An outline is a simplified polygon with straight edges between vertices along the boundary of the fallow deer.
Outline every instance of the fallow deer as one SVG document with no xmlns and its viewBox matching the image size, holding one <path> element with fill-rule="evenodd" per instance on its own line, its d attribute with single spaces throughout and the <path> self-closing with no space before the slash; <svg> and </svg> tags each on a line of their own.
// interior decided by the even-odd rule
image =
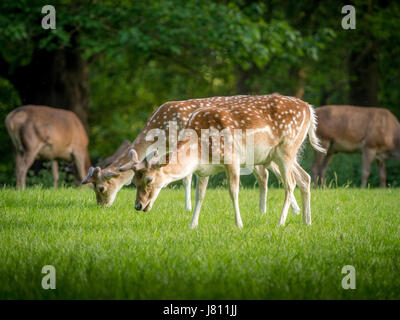
<svg viewBox="0 0 400 320">
<path fill-rule="evenodd" d="M 321 145 L 328 150 L 326 155 L 316 151 L 314 160 L 312 166 L 312 172 L 313 184 L 316 186 L 318 182 L 325 186 L 325 180 L 326 170 L 334 155 L 339 152 L 352 153 L 362 153 L 362 180 L 361 187 L 366 187 L 370 171 L 371 163 L 375 157 L 378 163 L 381 187 L 386 187 L 386 172 L 385 161 L 389 158 L 397 158 L 400 162 L 400 124 L 396 117 L 387 109 L 367 107 L 343 106 L 332 106 L 317 107 L 316 112 L 319 119 L 317 134 L 321 141 Z"/>
<path fill-rule="evenodd" d="M 284 225 L 295 185 L 295 178 L 301 192 L 303 205 L 303 219 L 306 224 L 311 224 L 310 195 L 310 177 L 299 165 L 296 159 L 297 153 L 305 138 L 308 134 L 311 145 L 320 152 L 324 152 L 315 133 L 316 127 L 316 119 L 313 108 L 307 103 L 297 98 L 281 96 L 277 94 L 258 96 L 242 96 L 232 103 L 229 109 L 216 107 L 200 108 L 191 115 L 184 131 L 184 135 L 190 133 L 191 137 L 178 142 L 176 149 L 159 157 L 156 150 L 143 159 L 139 158 L 134 149 L 130 151 L 131 161 L 121 167 L 120 171 L 131 170 L 135 172 L 133 180 L 137 188 L 135 207 L 137 210 L 150 211 L 161 189 L 173 181 L 178 180 L 190 174 L 195 173 L 199 176 L 196 189 L 196 202 L 190 227 L 195 228 L 198 224 L 200 209 L 204 198 L 209 176 L 225 169 L 228 178 L 230 194 L 233 202 L 236 224 L 239 228 L 243 226 L 240 214 L 238 202 L 240 167 L 247 164 L 247 154 L 243 155 L 241 151 L 246 148 L 247 136 L 253 143 L 252 165 L 262 165 L 265 169 L 273 161 L 278 165 L 284 183 L 285 193 L 285 199 L 280 218 L 279 225 Z M 210 145 L 203 146 L 205 142 L 209 141 L 209 137 L 198 139 L 202 131 L 211 129 L 227 133 L 228 138 L 221 143 L 213 139 Z M 220 155 L 219 162 L 204 162 L 203 155 L 204 149 L 210 147 L 212 152 Z M 246 131 L 246 142 L 242 139 L 238 139 L 233 143 L 231 137 L 235 130 Z"/>
<path fill-rule="evenodd" d="M 90 166 L 90 160 L 88 150 L 88 144 L 89 140 L 86 132 L 81 122 L 73 112 L 66 110 L 42 106 L 27 105 L 19 107 L 8 114 L 5 121 L 6 126 L 14 147 L 14 152 L 16 165 L 15 170 L 17 188 L 26 189 L 26 174 L 36 159 L 52 160 L 53 185 L 57 188 L 58 178 L 58 160 L 64 160 L 68 162 L 72 162 L 76 165 L 79 183 L 86 173 Z"/>
<path fill-rule="evenodd" d="M 153 130 L 161 130 L 165 139 L 169 136 L 169 121 L 176 121 L 176 129 L 179 131 L 185 127 L 190 116 L 199 109 L 214 106 L 221 108 L 229 108 L 239 100 L 246 96 L 234 96 L 232 97 L 216 97 L 168 102 L 156 109 L 147 121 L 145 126 L 133 143 L 131 147 L 135 150 L 140 160 L 144 158 L 148 149 L 153 143 L 153 137 L 148 133 Z M 122 172 L 117 171 L 120 167 L 129 161 L 129 149 L 122 153 L 110 165 L 103 169 L 99 167 L 90 169 L 87 176 L 82 183 L 93 183 L 98 205 L 107 206 L 112 205 L 119 190 L 125 185 L 130 184 L 133 177 L 133 171 L 130 170 Z M 268 182 L 268 171 L 262 167 L 255 167 L 254 172 L 260 187 L 260 198 L 259 207 L 261 212 L 266 212 L 266 201 Z M 191 210 L 191 186 L 192 176 L 191 174 L 184 178 L 185 194 L 185 210 Z M 300 209 L 297 204 L 296 199 L 292 195 L 291 202 L 293 213 L 300 214 Z M 281 179 L 278 167 L 272 162 L 270 168 L 279 179 Z M 170 141 L 166 140 L 167 144 Z"/>
</svg>

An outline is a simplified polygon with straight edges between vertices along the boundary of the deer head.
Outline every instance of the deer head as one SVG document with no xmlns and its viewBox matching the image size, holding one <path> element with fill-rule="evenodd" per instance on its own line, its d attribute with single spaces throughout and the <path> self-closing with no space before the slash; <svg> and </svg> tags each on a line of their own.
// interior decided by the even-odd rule
<svg viewBox="0 0 400 320">
<path fill-rule="evenodd" d="M 120 173 L 115 172 L 110 170 L 103 170 L 99 167 L 90 167 L 88 173 L 87 177 L 82 181 L 82 184 L 92 183 L 96 196 L 97 204 L 102 206 L 107 207 L 112 205 L 115 199 L 116 194 L 120 188 L 115 178 L 120 177 Z"/>
<path fill-rule="evenodd" d="M 133 169 L 134 173 L 133 181 L 137 189 L 135 205 L 135 209 L 140 211 L 141 210 L 146 212 L 150 210 L 161 189 L 168 184 L 168 179 L 165 173 L 163 172 L 163 168 L 169 164 L 170 152 L 161 157 L 158 155 L 158 151 L 156 150 L 152 152 L 141 161 L 139 161 L 136 153 L 133 149 L 129 152 L 130 156 L 130 162 L 119 168 L 121 172 Z"/>
</svg>

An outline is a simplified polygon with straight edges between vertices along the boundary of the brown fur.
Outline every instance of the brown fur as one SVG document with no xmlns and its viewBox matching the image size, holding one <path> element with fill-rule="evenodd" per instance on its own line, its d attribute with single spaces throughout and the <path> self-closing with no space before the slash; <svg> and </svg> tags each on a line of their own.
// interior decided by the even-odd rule
<svg viewBox="0 0 400 320">
<path fill-rule="evenodd" d="M 363 158 L 362 181 L 362 187 L 366 187 L 372 161 L 375 157 L 378 162 L 380 174 L 380 183 L 383 188 L 386 184 L 386 178 L 385 159 L 392 157 L 400 159 L 400 126 L 399 122 L 396 118 L 389 110 L 380 108 L 347 106 L 337 106 L 331 105 L 317 108 L 318 122 L 317 134 L 321 141 L 321 143 L 328 151 L 326 156 L 316 151 L 312 169 L 313 184 L 316 185 L 320 181 L 324 186 L 326 170 L 334 154 L 341 152 L 350 153 L 362 153 Z"/>
<path fill-rule="evenodd" d="M 87 147 L 89 140 L 86 132 L 82 124 L 76 115 L 70 111 L 42 106 L 27 105 L 19 107 L 8 114 L 5 121 L 6 126 L 14 146 L 14 150 L 16 165 L 15 174 L 16 172 L 17 187 L 25 190 L 26 184 L 26 176 L 27 172 L 33 163 L 35 159 L 52 160 L 53 169 L 54 187 L 57 187 L 58 175 L 58 164 L 57 160 L 64 160 L 69 162 L 73 162 L 76 166 L 80 181 L 84 176 L 90 166 L 90 161 Z"/>
</svg>

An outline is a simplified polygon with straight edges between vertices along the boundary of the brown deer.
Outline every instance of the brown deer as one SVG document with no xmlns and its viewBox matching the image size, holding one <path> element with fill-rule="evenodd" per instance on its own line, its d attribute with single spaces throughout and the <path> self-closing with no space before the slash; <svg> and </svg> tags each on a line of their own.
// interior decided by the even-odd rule
<svg viewBox="0 0 400 320">
<path fill-rule="evenodd" d="M 145 126 L 133 143 L 131 147 L 135 150 L 140 160 L 144 158 L 148 149 L 153 143 L 153 138 L 149 133 L 153 130 L 159 130 L 164 133 L 163 138 L 168 143 L 167 137 L 169 136 L 169 121 L 176 121 L 176 129 L 179 131 L 185 127 L 190 116 L 199 109 L 214 106 L 221 108 L 229 108 L 245 96 L 235 96 L 233 97 L 215 97 L 199 99 L 193 99 L 182 101 L 167 102 L 154 111 L 148 120 Z M 125 185 L 130 185 L 134 172 L 130 170 L 123 172 L 119 172 L 119 168 L 130 160 L 128 150 L 116 157 L 113 162 L 103 169 L 99 167 L 90 169 L 87 176 L 82 183 L 93 183 L 98 205 L 107 206 L 112 205 L 119 190 Z M 262 167 L 255 167 L 254 172 L 260 187 L 260 198 L 259 207 L 261 212 L 266 212 L 266 200 L 268 184 L 268 171 Z M 184 178 L 185 194 L 185 210 L 191 210 L 191 186 L 192 176 L 191 174 Z M 293 213 L 299 214 L 300 210 L 297 204 L 296 200 L 293 195 L 291 202 Z M 279 179 L 281 179 L 278 167 L 272 162 L 270 168 Z M 151 139 L 146 141 L 146 137 Z"/>
<path fill-rule="evenodd" d="M 195 228 L 198 224 L 199 215 L 209 176 L 223 170 L 227 173 L 230 194 L 233 202 L 236 224 L 239 228 L 243 226 L 240 214 L 238 200 L 239 188 L 240 166 L 249 165 L 248 152 L 242 153 L 246 146 L 253 147 L 253 151 L 250 155 L 251 165 L 262 165 L 265 169 L 273 161 L 278 165 L 284 183 L 285 193 L 285 199 L 279 223 L 284 226 L 295 184 L 299 185 L 302 196 L 303 208 L 303 219 L 306 224 L 311 224 L 310 195 L 310 177 L 298 164 L 296 158 L 299 149 L 308 133 L 311 144 L 314 148 L 323 151 L 315 134 L 316 120 L 312 107 L 300 99 L 273 94 L 260 96 L 242 96 L 230 105 L 230 109 L 214 107 L 201 108 L 192 114 L 183 132 L 185 137 L 190 133 L 190 137 L 179 141 L 176 148 L 160 157 L 156 151 L 151 152 L 148 156 L 141 160 L 133 148 L 130 152 L 131 161 L 120 168 L 121 172 L 132 169 L 135 173 L 133 178 L 137 189 L 135 206 L 137 210 L 150 211 L 161 189 L 170 183 L 195 172 L 199 177 L 196 189 L 196 202 L 191 224 L 191 228 Z M 212 139 L 210 144 L 210 136 L 202 137 L 202 130 L 211 130 L 221 133 L 223 130 L 226 135 L 221 144 L 220 139 Z M 246 142 L 242 139 L 231 139 L 236 130 L 246 131 Z M 212 163 L 209 157 L 210 149 L 213 156 Z M 214 154 L 220 155 L 215 162 Z"/>
<path fill-rule="evenodd" d="M 28 105 L 19 107 L 8 114 L 5 121 L 6 126 L 14 147 L 14 152 L 16 165 L 15 170 L 17 188 L 26 189 L 26 173 L 32 165 L 35 159 L 43 159 L 52 161 L 53 186 L 57 188 L 58 178 L 58 160 L 64 160 L 75 164 L 80 181 L 85 175 L 90 166 L 90 160 L 88 152 L 88 136 L 81 122 L 75 114 L 71 111 L 43 106 L 38 106 Z"/>
<path fill-rule="evenodd" d="M 327 168 L 332 159 L 335 154 L 340 152 L 351 153 L 362 153 L 362 180 L 361 187 L 366 187 L 370 171 L 371 162 L 376 158 L 378 163 L 381 187 L 386 187 L 386 172 L 385 161 L 389 158 L 395 158 L 400 160 L 400 125 L 398 120 L 389 110 L 380 108 L 347 106 L 337 106 L 332 105 L 317 108 L 316 111 L 319 121 L 316 135 L 320 138 L 322 146 L 327 149 L 327 154 L 322 154 L 316 150 L 314 160 L 312 166 L 312 174 L 313 184 L 316 186 L 318 182 L 325 186 L 325 177 Z"/>
</svg>

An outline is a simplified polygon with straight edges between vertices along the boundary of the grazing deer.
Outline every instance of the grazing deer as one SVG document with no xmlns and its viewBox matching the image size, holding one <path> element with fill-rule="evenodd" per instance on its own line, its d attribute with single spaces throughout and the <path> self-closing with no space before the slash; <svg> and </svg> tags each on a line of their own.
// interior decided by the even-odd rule
<svg viewBox="0 0 400 320">
<path fill-rule="evenodd" d="M 43 159 L 52 161 L 53 186 L 57 188 L 58 178 L 58 160 L 64 160 L 75 164 L 80 181 L 85 175 L 90 166 L 90 160 L 88 150 L 88 144 L 89 140 L 86 132 L 81 122 L 75 114 L 71 111 L 43 106 L 38 106 L 29 105 L 18 107 L 7 115 L 5 122 L 7 129 L 13 143 L 16 166 L 15 171 L 17 188 L 26 189 L 26 173 L 32 165 L 35 159 Z"/>
<path fill-rule="evenodd" d="M 296 160 L 297 153 L 307 134 L 312 146 L 319 151 L 324 152 L 315 134 L 316 124 L 316 117 L 311 106 L 300 99 L 273 94 L 261 96 L 242 96 L 231 104 L 230 109 L 214 107 L 201 108 L 192 114 L 183 133 L 192 136 L 179 141 L 175 150 L 158 157 L 157 150 L 141 160 L 133 148 L 130 152 L 130 162 L 120 168 L 121 172 L 132 169 L 135 173 L 133 178 L 137 188 L 135 210 L 150 211 L 161 189 L 170 183 L 195 172 L 199 177 L 196 188 L 196 202 L 191 224 L 192 229 L 196 227 L 209 176 L 225 169 L 228 178 L 230 195 L 234 206 L 236 224 L 239 228 L 243 226 L 240 214 L 238 201 L 239 187 L 240 167 L 247 164 L 247 155 L 240 151 L 246 148 L 247 140 L 250 148 L 254 146 L 251 165 L 262 165 L 265 169 L 273 161 L 278 165 L 285 188 L 285 199 L 279 223 L 284 226 L 295 184 L 298 184 L 302 195 L 303 209 L 303 221 L 311 225 L 310 195 L 310 177 L 299 165 Z M 208 147 L 203 145 L 209 143 L 209 137 L 198 139 L 202 131 L 209 129 L 229 133 L 222 143 L 214 138 Z M 209 147 L 213 154 L 219 154 L 219 161 L 204 161 L 203 152 L 209 153 Z M 231 137 L 235 130 L 246 131 L 246 142 L 242 139 L 235 139 L 233 144 Z"/>
<path fill-rule="evenodd" d="M 400 124 L 396 117 L 387 109 L 366 107 L 344 106 L 332 106 L 317 107 L 316 111 L 319 121 L 316 135 L 320 138 L 322 146 L 328 150 L 326 155 L 316 151 L 314 160 L 312 166 L 312 172 L 313 184 L 316 186 L 319 181 L 325 186 L 325 180 L 326 170 L 334 155 L 339 152 L 354 153 L 362 153 L 362 180 L 361 187 L 366 187 L 370 171 L 371 163 L 375 157 L 378 163 L 381 187 L 386 187 L 386 172 L 385 161 L 389 158 L 396 158 L 400 161 Z"/>
<path fill-rule="evenodd" d="M 176 129 L 179 131 L 185 127 L 190 116 L 199 109 L 214 106 L 221 108 L 229 108 L 245 96 L 235 96 L 233 97 L 215 97 L 199 99 L 193 99 L 182 101 L 168 102 L 156 109 L 147 121 L 145 126 L 131 146 L 136 152 L 140 161 L 144 158 L 148 149 L 153 143 L 153 137 L 149 133 L 153 130 L 159 130 L 164 132 L 164 140 L 169 136 L 169 121 L 176 121 Z M 121 172 L 118 169 L 130 160 L 128 150 L 124 151 L 118 157 L 112 156 L 116 159 L 104 169 L 98 167 L 90 169 L 87 176 L 82 183 L 93 183 L 98 205 L 107 206 L 112 205 L 118 192 L 123 186 L 131 183 L 134 174 L 132 170 Z M 268 171 L 262 167 L 255 167 L 254 172 L 260 187 L 260 198 L 259 207 L 262 212 L 266 212 L 266 201 L 268 182 Z M 191 189 L 192 173 L 184 178 L 185 194 L 185 210 L 191 210 Z M 292 195 L 291 202 L 293 213 L 299 214 L 300 210 L 295 199 Z M 278 167 L 272 162 L 270 168 L 279 179 L 281 179 Z M 149 141 L 145 140 L 147 135 Z M 170 141 L 166 140 L 167 144 Z"/>
</svg>

